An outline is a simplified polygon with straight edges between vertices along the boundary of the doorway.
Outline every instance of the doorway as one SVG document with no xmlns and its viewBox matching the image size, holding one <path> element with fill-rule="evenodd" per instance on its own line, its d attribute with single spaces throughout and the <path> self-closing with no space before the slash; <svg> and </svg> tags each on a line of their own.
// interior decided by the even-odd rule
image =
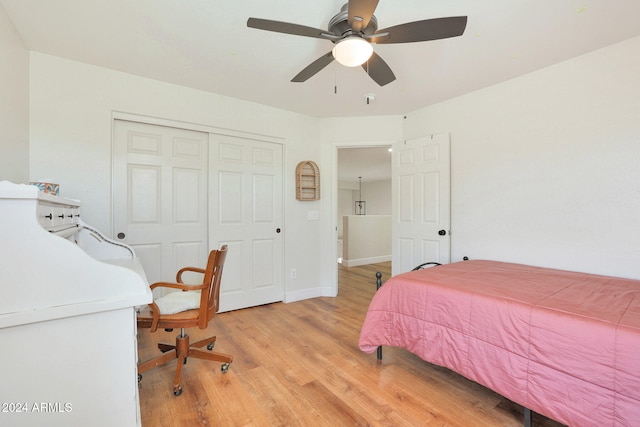
<svg viewBox="0 0 640 427">
<path fill-rule="evenodd" d="M 342 267 L 361 265 L 390 260 L 391 254 L 390 226 L 391 206 L 391 145 L 387 143 L 353 146 L 353 145 L 337 147 L 337 202 L 336 223 L 337 239 L 336 244 L 337 262 L 342 264 Z M 361 227 L 374 227 L 374 233 L 385 240 L 382 244 L 370 245 L 372 235 L 365 235 L 357 230 Z M 344 218 L 351 227 L 347 226 L 347 235 L 345 235 Z M 377 221 L 375 225 L 365 225 L 370 221 Z"/>
<path fill-rule="evenodd" d="M 335 143 L 331 148 L 332 163 L 335 171 L 333 178 L 334 198 L 333 221 L 336 241 L 338 234 L 338 164 L 339 149 L 362 149 L 391 145 L 393 150 L 391 154 L 391 183 L 392 249 L 393 275 L 407 271 L 426 260 L 450 263 L 450 199 L 451 195 L 450 180 L 450 137 L 448 133 L 426 135 L 410 140 L 374 143 Z M 335 295 L 338 291 L 338 265 L 336 256 L 328 266 Z M 337 255 L 335 239 L 331 252 Z"/>
</svg>

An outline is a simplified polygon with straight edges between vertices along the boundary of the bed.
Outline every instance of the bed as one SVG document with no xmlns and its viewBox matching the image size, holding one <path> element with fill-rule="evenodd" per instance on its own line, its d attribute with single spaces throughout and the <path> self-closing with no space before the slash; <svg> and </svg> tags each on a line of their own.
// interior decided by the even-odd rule
<svg viewBox="0 0 640 427">
<path fill-rule="evenodd" d="M 361 331 L 359 346 L 362 351 L 372 354 L 380 345 L 405 348 L 428 362 L 448 368 L 531 410 L 571 426 L 640 426 L 640 281 L 493 261 L 474 260 L 459 262 L 401 274 L 391 278 L 378 290 L 371 302 Z"/>
</svg>

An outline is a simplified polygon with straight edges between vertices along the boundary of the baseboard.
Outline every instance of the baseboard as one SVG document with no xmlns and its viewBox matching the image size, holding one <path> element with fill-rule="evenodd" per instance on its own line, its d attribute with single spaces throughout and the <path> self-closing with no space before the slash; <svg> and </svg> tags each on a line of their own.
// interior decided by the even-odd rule
<svg viewBox="0 0 640 427">
<path fill-rule="evenodd" d="M 390 255 L 385 255 L 381 256 L 375 257 L 347 260 L 343 258 L 342 264 L 346 267 L 354 267 L 364 265 L 377 263 L 391 261 L 393 257 Z"/>
<path fill-rule="evenodd" d="M 309 299 L 319 297 L 335 297 L 336 295 L 332 294 L 330 287 L 316 287 L 297 291 L 285 292 L 285 297 L 284 302 L 287 303 Z"/>
</svg>

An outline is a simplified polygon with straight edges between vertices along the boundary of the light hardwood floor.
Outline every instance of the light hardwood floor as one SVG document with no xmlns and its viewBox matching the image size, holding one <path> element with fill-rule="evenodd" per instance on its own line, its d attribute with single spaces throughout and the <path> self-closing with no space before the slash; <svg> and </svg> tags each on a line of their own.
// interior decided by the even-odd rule
<svg viewBox="0 0 640 427">
<path fill-rule="evenodd" d="M 192 359 L 184 366 L 182 383 L 184 391 L 178 398 L 172 394 L 174 363 L 145 372 L 140 392 L 142 422 L 144 427 L 167 426 L 411 426 L 522 426 L 522 408 L 493 392 L 446 369 L 427 363 L 405 350 L 385 347 L 382 361 L 378 361 L 375 354 L 366 354 L 358 349 L 359 332 L 370 300 L 375 292 L 375 271 L 382 271 L 384 281 L 390 276 L 390 263 L 339 269 L 339 296 L 335 298 L 318 298 L 287 304 L 279 303 L 219 314 L 213 320 L 206 331 L 190 330 L 191 340 L 217 333 L 216 350 L 232 354 L 235 358 L 227 374 L 220 373 L 220 364 Z M 156 342 L 173 343 L 177 331 L 151 333 L 141 329 L 138 352 L 143 361 L 157 354 Z M 559 424 L 534 413 L 534 426 L 557 427 Z"/>
</svg>

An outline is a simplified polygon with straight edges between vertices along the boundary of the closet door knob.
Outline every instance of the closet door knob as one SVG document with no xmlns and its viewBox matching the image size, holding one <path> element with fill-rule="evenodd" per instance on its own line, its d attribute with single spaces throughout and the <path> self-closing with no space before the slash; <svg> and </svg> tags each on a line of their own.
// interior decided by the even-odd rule
<svg viewBox="0 0 640 427">
<path fill-rule="evenodd" d="M 126 237 L 125 233 L 121 232 L 117 234 L 117 238 L 120 239 L 124 239 Z"/>
<path fill-rule="evenodd" d="M 443 229 L 444 230 L 439 230 L 438 233 L 441 237 L 442 236 L 446 235 L 446 231 Z"/>
</svg>

